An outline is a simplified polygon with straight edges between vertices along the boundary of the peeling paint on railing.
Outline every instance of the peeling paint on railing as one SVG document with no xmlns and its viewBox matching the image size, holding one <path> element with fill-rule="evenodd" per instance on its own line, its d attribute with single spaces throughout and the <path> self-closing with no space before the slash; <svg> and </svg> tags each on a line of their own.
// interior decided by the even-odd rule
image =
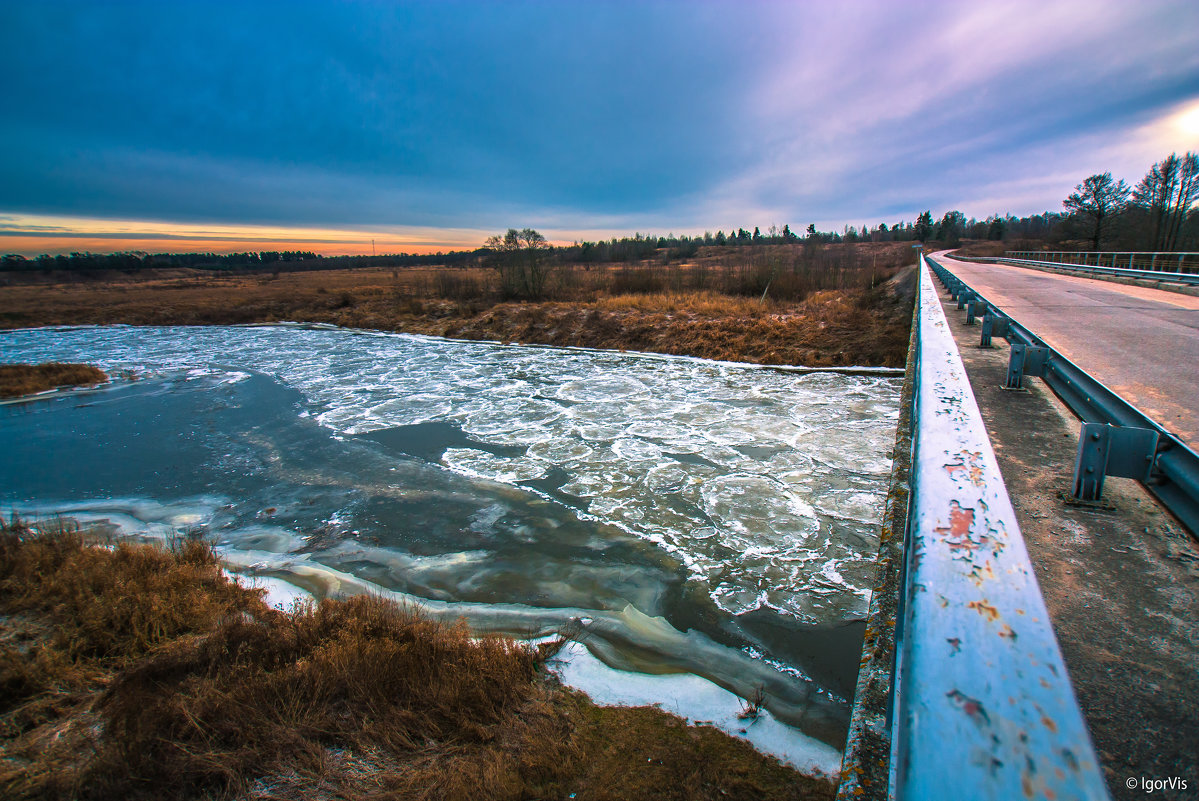
<svg viewBox="0 0 1199 801">
<path fill-rule="evenodd" d="M 1101 799 L 1109 797 L 1003 482 L 957 349 L 922 257 L 920 268 L 919 348 L 915 392 L 913 481 L 894 714 L 895 797 L 902 799 L 1024 798 Z"/>
</svg>

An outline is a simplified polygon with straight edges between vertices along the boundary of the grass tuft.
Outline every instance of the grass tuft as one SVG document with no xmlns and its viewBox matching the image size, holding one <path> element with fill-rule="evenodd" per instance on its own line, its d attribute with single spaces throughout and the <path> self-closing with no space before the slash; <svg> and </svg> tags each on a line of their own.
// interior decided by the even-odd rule
<svg viewBox="0 0 1199 801">
<path fill-rule="evenodd" d="M 17 364 L 0 364 L 0 398 L 20 397 L 63 386 L 74 386 L 100 384 L 108 380 L 107 374 L 97 368 L 89 365 L 66 363 L 47 363 L 39 365 Z"/>
</svg>

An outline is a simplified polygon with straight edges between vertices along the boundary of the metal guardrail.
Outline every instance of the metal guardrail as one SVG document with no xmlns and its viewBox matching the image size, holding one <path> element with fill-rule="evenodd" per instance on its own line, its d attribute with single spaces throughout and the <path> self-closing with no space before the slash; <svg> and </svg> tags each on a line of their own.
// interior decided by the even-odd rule
<svg viewBox="0 0 1199 801">
<path fill-rule="evenodd" d="M 989 344 L 990 334 L 1003 336 L 1013 345 L 1008 384 L 1015 389 L 1023 375 L 1039 375 L 1084 423 L 1104 424 L 1126 429 L 1156 431 L 1157 437 L 1150 452 L 1141 456 L 1139 450 L 1125 457 L 1124 462 L 1139 460 L 1139 465 L 1112 463 L 1105 474 L 1138 477 L 1147 489 L 1193 533 L 1199 534 L 1199 456 L 1178 438 L 1083 370 L 932 259 L 932 268 L 962 306 L 972 305 L 974 315 L 983 316 L 982 344 Z M 1089 498 L 1075 493 L 1083 500 L 1095 500 L 1102 486 L 1101 473 L 1098 486 Z M 1084 460 L 1084 448 L 1080 446 L 1079 465 L 1084 471 L 1088 465 Z M 1075 485 L 1087 479 L 1076 471 Z M 1086 436 L 1079 445 L 1088 445 Z"/>
<path fill-rule="evenodd" d="M 963 366 L 925 262 L 922 258 L 910 368 L 912 376 L 910 503 L 900 510 L 894 485 L 884 528 L 905 520 L 902 576 L 891 589 L 899 596 L 891 617 L 872 600 L 863 667 L 873 670 L 866 683 L 876 680 L 877 661 L 893 654 L 891 703 L 882 706 L 874 694 L 856 698 L 839 797 L 847 799 L 1010 799 L 1014 798 L 1107 799 L 1108 793 L 1053 632 L 1013 510 Z M 889 737 L 888 767 L 879 766 L 879 731 Z M 895 626 L 895 649 L 887 651 L 877 631 Z"/>
<path fill-rule="evenodd" d="M 1077 251 L 1056 252 L 1042 251 L 1006 251 L 1007 257 L 1060 264 L 1115 269 L 1120 268 L 1137 271 L 1160 272 L 1175 272 L 1185 274 L 1199 273 L 1199 252 L 1111 252 Z"/>
<path fill-rule="evenodd" d="M 1086 275 L 1118 277 L 1194 286 L 1199 286 L 1199 274 L 1158 270 L 1132 269 L 1116 267 L 1094 266 L 1081 265 L 1068 262 L 1059 262 L 1042 259 L 1017 258 L 1012 256 L 996 257 L 953 256 L 953 258 L 964 261 L 988 263 L 997 263 L 1048 268 Z"/>
</svg>

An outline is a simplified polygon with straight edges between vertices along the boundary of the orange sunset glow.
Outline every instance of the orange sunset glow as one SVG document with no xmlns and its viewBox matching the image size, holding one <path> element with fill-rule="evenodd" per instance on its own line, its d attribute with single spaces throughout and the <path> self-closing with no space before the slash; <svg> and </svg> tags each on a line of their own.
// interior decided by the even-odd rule
<svg viewBox="0 0 1199 801">
<path fill-rule="evenodd" d="M 197 252 L 227 253 L 253 251 L 309 251 L 325 255 L 362 255 L 394 253 L 422 254 L 453 250 L 471 250 L 481 246 L 485 239 L 494 232 L 468 229 L 401 227 L 376 230 L 356 230 L 255 225 L 191 224 L 18 214 L 0 216 L 0 253 L 15 254 L 31 257 L 46 253 L 53 255 L 81 252 L 107 253 L 118 252 L 176 253 Z"/>
</svg>

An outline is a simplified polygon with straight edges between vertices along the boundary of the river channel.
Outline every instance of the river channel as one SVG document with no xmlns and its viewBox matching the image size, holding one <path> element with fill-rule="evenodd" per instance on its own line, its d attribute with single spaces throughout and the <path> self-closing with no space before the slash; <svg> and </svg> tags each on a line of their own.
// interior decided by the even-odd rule
<svg viewBox="0 0 1199 801">
<path fill-rule="evenodd" d="M 695 720 L 711 720 L 802 767 L 834 772 L 847 724 L 896 423 L 900 379 L 894 375 L 796 371 L 665 356 L 473 342 L 312 326 L 277 325 L 220 327 L 81 327 L 33 329 L 0 333 L 0 362 L 74 361 L 96 364 L 116 378 L 109 386 L 0 405 L 0 500 L 6 513 L 68 516 L 128 536 L 157 539 L 200 534 L 214 540 L 231 572 L 269 585 L 276 597 L 377 591 L 419 605 L 435 617 L 465 617 L 477 629 L 537 640 L 564 631 L 575 640 L 556 665 L 562 678 L 603 700 L 660 703 Z M 738 698 L 763 700 L 763 715 L 740 719 L 728 708 Z"/>
</svg>

